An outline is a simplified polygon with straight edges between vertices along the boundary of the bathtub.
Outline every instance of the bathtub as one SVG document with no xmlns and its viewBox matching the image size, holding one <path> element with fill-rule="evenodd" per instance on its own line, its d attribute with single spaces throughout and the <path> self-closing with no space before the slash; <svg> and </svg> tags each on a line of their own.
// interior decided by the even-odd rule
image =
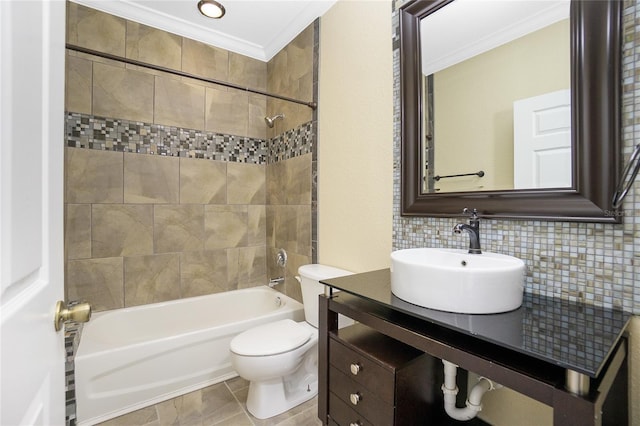
<svg viewBox="0 0 640 426">
<path fill-rule="evenodd" d="M 298 321 L 305 320 L 302 304 L 266 286 L 261 286 L 215 294 L 98 313 L 84 326 L 75 360 L 75 370 L 77 421 L 81 425 L 91 425 L 237 376 L 231 365 L 229 346 L 231 339 L 239 333 L 257 325 L 286 318 Z"/>
</svg>

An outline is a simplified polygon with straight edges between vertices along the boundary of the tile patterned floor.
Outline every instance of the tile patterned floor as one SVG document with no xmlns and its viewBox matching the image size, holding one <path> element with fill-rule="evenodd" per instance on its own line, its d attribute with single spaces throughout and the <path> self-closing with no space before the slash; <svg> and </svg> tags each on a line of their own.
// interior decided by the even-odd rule
<svg viewBox="0 0 640 426">
<path fill-rule="evenodd" d="M 280 415 L 268 419 L 262 420 L 253 417 L 246 409 L 246 401 L 249 383 L 243 379 L 238 377 L 197 391 L 195 391 L 181 396 L 110 420 L 99 425 L 104 426 L 208 426 L 212 425 L 231 426 L 317 426 L 322 424 L 317 417 L 317 397 Z"/>
</svg>

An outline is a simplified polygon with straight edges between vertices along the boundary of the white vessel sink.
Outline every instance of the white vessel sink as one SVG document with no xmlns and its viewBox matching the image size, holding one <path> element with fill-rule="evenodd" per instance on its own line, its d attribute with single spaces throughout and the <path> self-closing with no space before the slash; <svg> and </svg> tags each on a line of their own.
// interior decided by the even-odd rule
<svg viewBox="0 0 640 426">
<path fill-rule="evenodd" d="M 394 251 L 391 255 L 391 290 L 394 295 L 405 301 L 422 307 L 457 313 L 476 314 L 485 314 L 505 312 L 517 309 L 522 304 L 524 285 L 525 266 L 523 261 L 511 256 L 487 252 L 480 254 L 469 254 L 467 250 L 436 248 L 419 248 Z"/>
</svg>

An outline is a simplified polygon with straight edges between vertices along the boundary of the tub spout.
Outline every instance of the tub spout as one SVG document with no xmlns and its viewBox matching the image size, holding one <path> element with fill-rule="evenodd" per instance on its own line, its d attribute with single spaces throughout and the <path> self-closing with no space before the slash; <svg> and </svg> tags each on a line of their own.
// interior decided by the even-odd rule
<svg viewBox="0 0 640 426">
<path fill-rule="evenodd" d="M 268 287 L 273 287 L 284 282 L 285 278 L 283 277 L 277 277 L 279 278 L 274 278 L 270 279 L 268 285 L 270 286 Z"/>
</svg>

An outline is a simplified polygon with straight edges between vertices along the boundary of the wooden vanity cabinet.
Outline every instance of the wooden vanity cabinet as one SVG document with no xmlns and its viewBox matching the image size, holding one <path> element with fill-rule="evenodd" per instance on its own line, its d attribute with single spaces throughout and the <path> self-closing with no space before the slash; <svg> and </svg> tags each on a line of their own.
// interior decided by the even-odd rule
<svg viewBox="0 0 640 426">
<path fill-rule="evenodd" d="M 404 344 L 360 324 L 329 332 L 328 399 L 328 423 L 343 426 L 376 426 L 429 424 L 427 419 L 434 406 L 441 403 L 440 391 L 441 377 L 434 377 L 434 364 L 437 360 L 410 346 Z"/>
</svg>

